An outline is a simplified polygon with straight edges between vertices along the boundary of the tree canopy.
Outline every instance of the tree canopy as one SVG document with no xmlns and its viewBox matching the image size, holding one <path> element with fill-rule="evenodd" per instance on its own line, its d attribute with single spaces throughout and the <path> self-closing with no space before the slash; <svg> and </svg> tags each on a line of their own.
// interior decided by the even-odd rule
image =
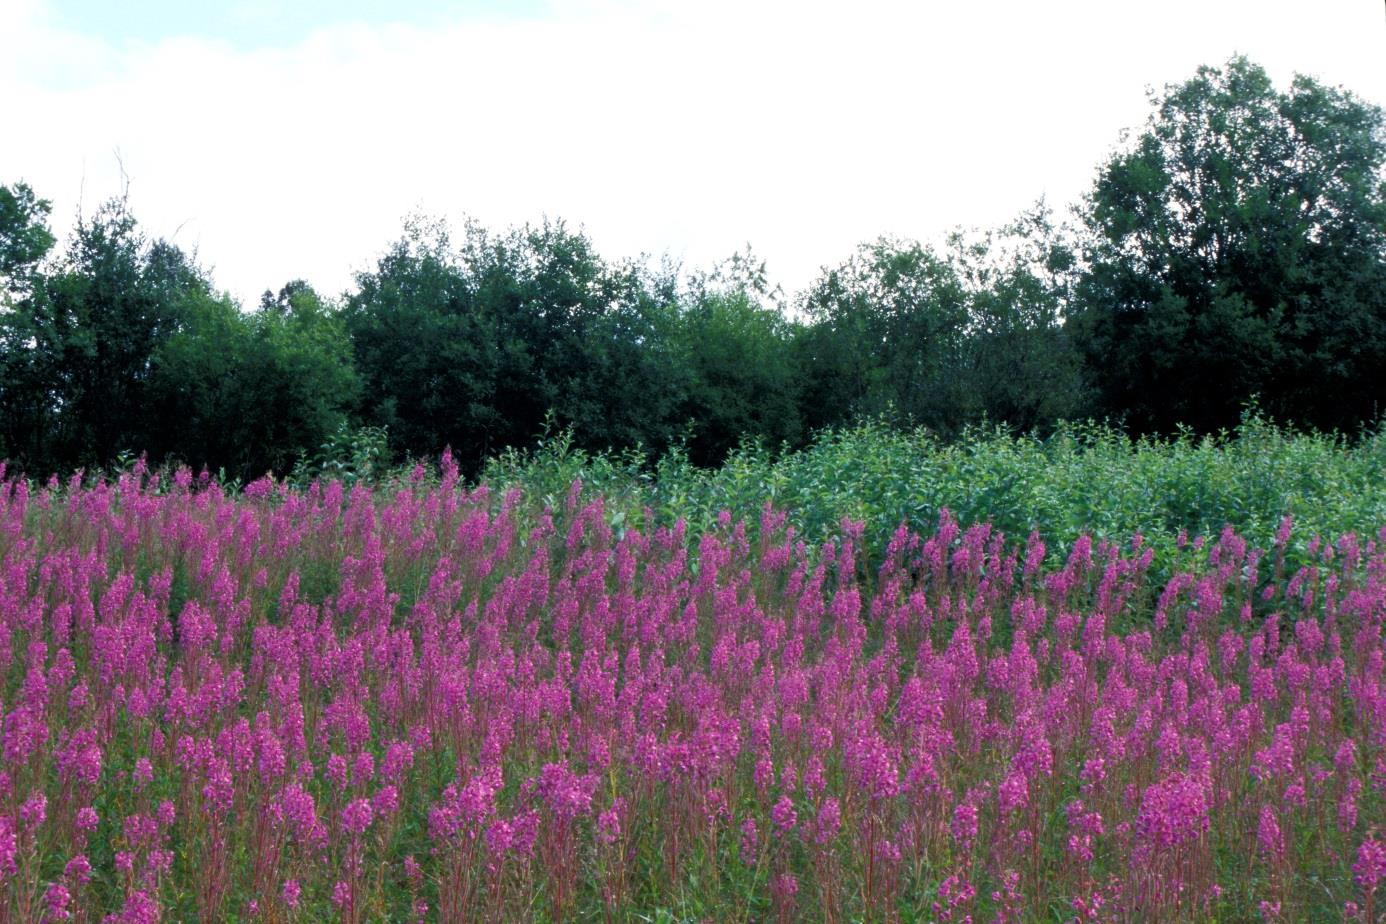
<svg viewBox="0 0 1386 924">
<path fill-rule="evenodd" d="M 1386 148 L 1381 109 L 1302 76 L 1279 92 L 1261 68 L 1239 57 L 1222 69 L 1207 67 L 1157 98 L 1146 130 L 1103 165 L 1082 211 L 1087 264 L 1078 282 L 1073 324 L 1102 407 L 1141 431 L 1167 431 L 1183 423 L 1201 432 L 1229 426 L 1253 395 L 1275 417 L 1323 427 L 1352 427 L 1379 414 L 1386 364 L 1386 186 L 1381 175 Z"/>
</svg>

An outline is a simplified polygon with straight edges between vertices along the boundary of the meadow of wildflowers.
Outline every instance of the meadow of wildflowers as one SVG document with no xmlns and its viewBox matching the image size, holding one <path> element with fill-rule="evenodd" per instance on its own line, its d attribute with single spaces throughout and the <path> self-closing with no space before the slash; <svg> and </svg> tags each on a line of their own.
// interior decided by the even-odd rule
<svg viewBox="0 0 1386 924">
<path fill-rule="evenodd" d="M 1148 540 L 1071 538 L 1056 556 L 1041 535 L 1011 536 L 943 514 L 921 535 L 902 527 L 868 560 L 861 522 L 844 519 L 832 540 L 809 545 L 770 503 L 751 524 L 724 513 L 696 535 L 682 523 L 614 521 L 600 497 L 574 488 L 546 505 L 521 492 L 466 488 L 445 458 L 441 479 L 416 474 L 379 487 L 255 482 L 237 493 L 188 472 L 127 471 L 111 482 L 0 486 L 0 922 L 350 921 L 1380 921 L 1386 911 L 1386 533 L 1303 536 L 1288 517 L 1261 548 L 1229 529 L 1178 540 L 1158 580 Z"/>
</svg>

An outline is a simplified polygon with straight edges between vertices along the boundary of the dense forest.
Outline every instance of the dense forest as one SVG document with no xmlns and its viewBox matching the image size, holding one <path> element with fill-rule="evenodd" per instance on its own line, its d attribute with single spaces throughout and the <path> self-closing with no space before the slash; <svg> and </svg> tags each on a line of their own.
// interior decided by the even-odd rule
<svg viewBox="0 0 1386 924">
<path fill-rule="evenodd" d="M 1215 432 L 1235 424 L 1249 403 L 1278 422 L 1349 433 L 1378 423 L 1386 390 L 1386 132 L 1380 107 L 1305 77 L 1278 88 L 1257 65 L 1240 58 L 1152 94 L 1149 122 L 1113 147 L 1083 200 L 1060 212 L 1039 203 L 1002 229 L 955 233 L 934 246 L 894 238 L 868 242 L 794 296 L 771 286 L 763 264 L 748 251 L 706 271 L 597 254 L 585 233 L 559 221 L 504 231 L 418 219 L 340 296 L 292 280 L 250 308 L 225 295 L 187 252 L 143 232 L 123 198 L 81 217 L 63 245 L 50 230 L 51 204 L 22 181 L 0 187 L 0 455 L 32 475 L 107 464 L 130 452 L 246 477 L 287 469 L 337 434 L 378 427 L 395 457 L 433 455 L 447 445 L 473 471 L 502 448 L 528 445 L 547 426 L 567 427 L 586 448 L 684 446 L 693 462 L 713 465 L 744 439 L 774 447 L 802 445 L 817 431 L 867 418 L 951 435 L 982 421 L 1043 433 L 1065 419 L 1103 417 L 1134 433 Z"/>
</svg>

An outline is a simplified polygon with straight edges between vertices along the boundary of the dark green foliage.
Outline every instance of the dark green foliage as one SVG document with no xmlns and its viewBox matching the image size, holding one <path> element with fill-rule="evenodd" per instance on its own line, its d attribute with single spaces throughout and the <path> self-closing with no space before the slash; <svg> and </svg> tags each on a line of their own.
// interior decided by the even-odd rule
<svg viewBox="0 0 1386 924">
<path fill-rule="evenodd" d="M 39 266 L 55 242 L 47 223 L 52 204 L 38 198 L 25 183 L 17 183 L 12 187 L 0 186 L 0 457 L 20 457 L 46 426 L 44 368 L 30 348 L 31 330 L 32 292 Z"/>
<path fill-rule="evenodd" d="M 246 481 L 272 470 L 284 473 L 300 455 L 315 448 L 344 425 L 360 391 L 343 319 L 304 283 L 290 283 L 275 302 L 247 315 L 226 299 L 204 300 L 187 316 L 185 326 L 160 346 L 155 355 L 150 402 L 159 422 L 147 447 L 157 458 L 174 457 L 196 466 L 209 466 Z"/>
<path fill-rule="evenodd" d="M 104 205 L 93 218 L 81 220 L 65 253 L 55 266 L 32 282 L 31 291 L 4 315 L 9 452 L 33 469 L 107 463 L 120 451 L 145 446 L 151 437 L 147 390 L 155 350 L 179 329 L 183 319 L 196 303 L 211 298 L 208 282 L 179 249 L 163 241 L 147 242 L 120 200 Z"/>
<path fill-rule="evenodd" d="M 977 235 L 953 234 L 946 254 L 916 243 L 882 240 L 862 248 L 854 258 L 823 275 L 801 302 L 810 323 L 799 341 L 808 419 L 814 427 L 847 425 L 864 416 L 924 427 L 950 437 L 968 425 L 990 420 L 1022 431 L 1050 429 L 1057 421 L 1079 415 L 1085 408 L 1079 360 L 1064 326 L 1064 312 L 1074 271 L 1073 248 L 1053 225 L 1048 210 L 1041 204 L 1001 231 Z"/>
<path fill-rule="evenodd" d="M 1180 423 L 1206 433 L 1235 423 L 1242 405 L 1254 395 L 1274 417 L 1322 427 L 1350 428 L 1379 415 L 1386 379 L 1386 196 L 1381 170 L 1386 151 L 1381 111 L 1348 94 L 1298 77 L 1287 92 L 1276 91 L 1263 70 L 1239 57 L 1222 69 L 1202 68 L 1193 80 L 1166 89 L 1145 131 L 1102 168 L 1084 209 L 1089 265 L 1079 282 L 1073 325 L 1104 408 L 1140 431 L 1170 432 Z"/>
<path fill-rule="evenodd" d="M 461 247 L 454 251 L 445 229 L 414 224 L 371 272 L 361 274 L 346 315 L 365 391 L 364 419 L 388 429 L 397 446 L 416 454 L 433 454 L 449 444 L 472 468 L 491 452 L 532 441 L 550 412 L 593 445 L 607 446 L 668 441 L 677 378 L 667 346 L 672 307 L 661 302 L 636 266 L 610 266 L 595 254 L 587 237 L 554 222 L 496 237 L 468 224 Z"/>
<path fill-rule="evenodd" d="M 15 214 L 30 216 L 31 228 L 19 235 L 8 229 L 4 235 L 10 308 L 0 318 L 0 396 L 5 454 L 35 474 L 114 462 L 119 455 L 142 452 L 226 471 L 231 477 L 248 478 L 272 469 L 285 471 L 298 455 L 315 446 L 344 423 L 359 390 L 343 322 L 305 283 L 290 283 L 271 307 L 249 316 L 214 289 L 205 274 L 175 245 L 145 238 L 122 200 L 113 201 L 79 224 L 65 253 L 48 268 L 35 268 L 47 239 L 39 232 L 46 209 L 21 187 Z"/>
<path fill-rule="evenodd" d="M 0 305 L 5 304 L 5 299 L 21 296 L 28 291 L 36 268 L 56 242 L 47 224 L 52 203 L 38 198 L 27 184 L 20 182 L 11 187 L 0 186 Z"/>
<path fill-rule="evenodd" d="M 898 422 L 951 431 L 961 423 L 954 410 L 964 401 L 965 384 L 959 373 L 968 318 L 968 295 L 954 267 L 931 250 L 916 243 L 883 239 L 861 248 L 857 254 L 837 268 L 827 271 L 803 298 L 802 309 L 810 321 L 803 348 L 806 364 L 816 370 L 806 396 L 813 426 L 837 425 L 861 416 L 885 416 Z"/>
<path fill-rule="evenodd" d="M 967 385 L 961 419 L 972 422 L 982 419 L 1007 426 L 1018 432 L 1050 432 L 1059 421 L 1083 416 L 1088 407 L 1080 360 L 1063 321 L 1075 269 L 1074 252 L 1063 231 L 1053 225 L 1050 211 L 1041 203 L 1001 230 L 972 238 L 959 234 L 953 235 L 951 259 L 969 293 L 969 320 L 960 373 Z"/>
<path fill-rule="evenodd" d="M 766 280 L 765 267 L 748 253 L 736 255 L 709 275 L 696 277 L 687 291 L 675 333 L 677 362 L 684 368 L 684 396 L 678 415 L 686 424 L 688 456 L 701 465 L 719 464 L 744 438 L 758 439 L 769 445 L 798 444 L 803 434 L 800 406 L 803 370 L 796 365 L 795 338 L 800 329 L 787 320 Z"/>
<path fill-rule="evenodd" d="M 489 434 L 505 425 L 494 408 L 494 394 L 501 369 L 521 364 L 523 357 L 512 358 L 516 345 L 502 343 L 493 319 L 469 310 L 471 284 L 453 261 L 445 232 L 415 225 L 381 258 L 375 271 L 358 276 L 357 291 L 348 298 L 345 315 L 363 388 L 362 415 L 374 424 L 385 427 L 402 446 L 421 449 L 456 441 L 460 447 L 485 444 Z"/>
<path fill-rule="evenodd" d="M 387 473 L 389 458 L 388 435 L 382 428 L 370 427 L 350 428 L 343 424 L 311 453 L 304 454 L 294 466 L 289 477 L 290 481 L 300 488 L 308 488 L 314 479 L 335 480 L 347 485 L 376 482 Z"/>
</svg>

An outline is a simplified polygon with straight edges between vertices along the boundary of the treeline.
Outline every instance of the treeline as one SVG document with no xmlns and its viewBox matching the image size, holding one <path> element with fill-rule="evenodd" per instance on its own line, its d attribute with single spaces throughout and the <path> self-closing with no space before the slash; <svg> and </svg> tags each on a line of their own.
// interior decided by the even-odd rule
<svg viewBox="0 0 1386 924">
<path fill-rule="evenodd" d="M 1101 164 L 1089 193 L 1062 222 L 1041 204 L 995 232 L 955 234 L 938 246 L 886 239 L 867 244 L 792 298 L 769 286 L 764 267 L 748 251 L 705 273 L 601 257 L 584 234 L 558 221 L 501 232 L 415 221 L 349 291 L 333 298 L 293 281 L 248 311 L 220 291 L 191 257 L 166 241 L 147 239 L 121 199 L 80 220 L 62 250 L 49 230 L 50 205 L 23 183 L 0 187 L 0 452 L 34 475 L 111 461 L 127 451 L 243 476 L 284 470 L 344 427 L 381 427 L 397 455 L 431 455 L 447 444 L 473 468 L 502 448 L 528 444 L 548 423 L 569 427 L 586 448 L 686 446 L 694 462 L 714 464 L 742 439 L 801 446 L 814 431 L 867 417 L 951 434 L 982 420 L 1040 433 L 1067 418 L 1104 416 L 1139 434 L 1232 427 L 1250 401 L 1273 420 L 1347 432 L 1378 420 L 1386 393 L 1386 133 L 1380 108 L 1304 77 L 1278 90 L 1259 66 L 1236 58 L 1153 97 L 1150 121 Z"/>
</svg>

